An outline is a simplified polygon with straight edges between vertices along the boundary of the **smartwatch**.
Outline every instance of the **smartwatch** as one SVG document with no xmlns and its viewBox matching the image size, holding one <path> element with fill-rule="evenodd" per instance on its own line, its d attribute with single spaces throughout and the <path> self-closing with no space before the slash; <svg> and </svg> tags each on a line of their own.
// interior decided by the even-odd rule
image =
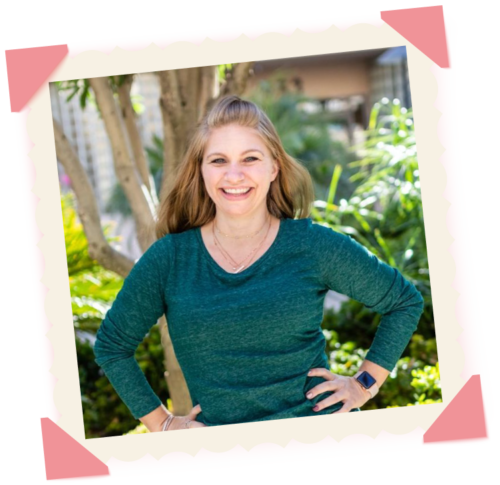
<svg viewBox="0 0 500 485">
<path fill-rule="evenodd" d="M 369 392 L 372 399 L 378 393 L 379 389 L 375 379 L 366 371 L 360 371 L 354 375 L 354 379 L 360 384 L 362 388 Z"/>
</svg>

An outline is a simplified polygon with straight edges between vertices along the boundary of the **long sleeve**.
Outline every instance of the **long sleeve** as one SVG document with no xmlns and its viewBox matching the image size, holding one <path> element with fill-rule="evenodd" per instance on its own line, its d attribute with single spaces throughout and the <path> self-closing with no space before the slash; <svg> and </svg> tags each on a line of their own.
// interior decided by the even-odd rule
<svg viewBox="0 0 500 485">
<path fill-rule="evenodd" d="M 350 237 L 336 232 L 328 228 L 316 225 L 323 277 L 328 288 L 363 303 L 366 307 L 382 315 L 381 320 L 366 358 L 390 371 L 393 369 L 410 340 L 417 326 L 423 310 L 423 298 L 414 285 L 405 279 L 398 270 L 386 264 Z"/>
<path fill-rule="evenodd" d="M 166 311 L 164 296 L 164 286 L 169 264 L 168 246 L 165 240 L 158 240 L 141 256 L 125 279 L 122 287 L 111 307 L 105 316 L 97 333 L 94 349 L 97 364 L 101 367 L 118 394 L 137 420 L 160 406 L 161 402 L 151 387 L 133 355 L 137 348 L 151 328 Z"/>
</svg>

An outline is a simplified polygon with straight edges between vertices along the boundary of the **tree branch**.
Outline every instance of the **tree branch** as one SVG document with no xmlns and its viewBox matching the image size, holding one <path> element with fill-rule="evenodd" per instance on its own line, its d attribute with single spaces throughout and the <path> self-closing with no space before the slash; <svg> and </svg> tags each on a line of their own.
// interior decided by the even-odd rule
<svg viewBox="0 0 500 485">
<path fill-rule="evenodd" d="M 179 124 L 182 118 L 183 102 L 181 96 L 181 90 L 179 86 L 178 75 L 177 70 L 169 70 L 167 71 L 162 71 L 158 73 L 160 77 L 161 95 L 161 99 L 163 104 L 170 114 L 172 118 L 172 122 L 174 126 Z"/>
<path fill-rule="evenodd" d="M 134 165 L 129 154 L 121 117 L 116 105 L 111 87 L 107 77 L 88 79 L 94 92 L 105 126 L 112 147 L 115 170 L 117 177 L 123 189 L 131 207 L 136 227 L 139 244 L 145 252 L 155 239 L 153 230 L 154 222 L 152 201 L 147 199 L 147 191 L 142 188 Z"/>
<path fill-rule="evenodd" d="M 77 211 L 87 239 L 89 254 L 91 258 L 96 260 L 101 266 L 122 276 L 126 277 L 134 265 L 134 262 L 111 247 L 107 241 L 102 230 L 98 208 L 93 190 L 87 175 L 70 143 L 57 122 L 53 120 L 57 158 L 63 166 L 66 173 L 69 177 L 77 200 Z"/>
<path fill-rule="evenodd" d="M 134 161 L 142 182 L 148 189 L 154 202 L 158 202 L 155 188 L 146 158 L 142 142 L 136 122 L 136 115 L 131 102 L 130 93 L 133 80 L 132 76 L 127 76 L 123 83 L 118 88 L 118 95 L 125 125 L 130 142 Z"/>
<path fill-rule="evenodd" d="M 168 370 L 164 373 L 172 402 L 174 415 L 188 415 L 192 407 L 192 403 L 187 385 L 182 371 L 176 357 L 168 329 L 166 318 L 162 316 L 159 321 L 159 324 L 162 346 L 164 350 L 164 366 Z"/>
<path fill-rule="evenodd" d="M 200 68 L 201 73 L 201 84 L 198 105 L 197 121 L 201 120 L 207 112 L 207 108 L 210 101 L 218 97 L 220 93 L 219 86 L 217 79 L 217 66 L 208 66 Z"/>
<path fill-rule="evenodd" d="M 181 161 L 184 151 L 186 140 L 186 131 L 187 123 L 186 114 L 189 110 L 187 103 L 182 97 L 188 98 L 187 85 L 189 76 L 192 75 L 192 69 L 176 70 L 171 70 L 158 72 L 161 92 L 160 105 L 162 114 L 164 133 L 164 162 L 161 195 L 162 200 L 169 192 L 172 186 L 177 168 Z M 179 86 L 182 80 L 183 87 Z"/>
<path fill-rule="evenodd" d="M 226 95 L 233 94 L 239 96 L 243 95 L 244 91 L 245 91 L 250 71 L 254 63 L 252 62 L 246 62 L 233 65 L 232 69 L 228 74 L 227 80 L 224 86 L 223 90 L 222 95 Z"/>
<path fill-rule="evenodd" d="M 197 120 L 197 112 L 201 78 L 200 73 L 201 68 L 195 67 L 196 68 L 183 69 L 179 70 L 179 79 L 183 79 L 182 85 L 184 93 L 184 110 L 183 108 L 184 126 L 185 132 L 184 137 L 189 136 L 190 131 L 194 128 Z"/>
</svg>

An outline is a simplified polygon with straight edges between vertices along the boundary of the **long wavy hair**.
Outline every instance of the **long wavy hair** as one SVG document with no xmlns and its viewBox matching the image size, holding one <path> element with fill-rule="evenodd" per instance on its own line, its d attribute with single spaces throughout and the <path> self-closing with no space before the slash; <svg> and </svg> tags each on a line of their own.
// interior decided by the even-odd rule
<svg viewBox="0 0 500 485">
<path fill-rule="evenodd" d="M 311 178 L 308 171 L 297 161 L 286 153 L 274 126 L 265 113 L 253 103 L 232 95 L 223 97 L 218 101 L 198 124 L 177 172 L 173 188 L 163 200 L 158 211 L 158 217 L 155 227 L 156 237 L 160 238 L 169 233 L 178 233 L 207 224 L 214 219 L 216 211 L 215 205 L 207 193 L 201 171 L 201 165 L 208 140 L 212 130 L 224 126 L 235 124 L 257 130 L 279 167 L 278 175 L 271 184 L 267 197 L 267 208 L 272 215 L 278 218 L 305 218 L 309 216 L 314 194 Z"/>
</svg>

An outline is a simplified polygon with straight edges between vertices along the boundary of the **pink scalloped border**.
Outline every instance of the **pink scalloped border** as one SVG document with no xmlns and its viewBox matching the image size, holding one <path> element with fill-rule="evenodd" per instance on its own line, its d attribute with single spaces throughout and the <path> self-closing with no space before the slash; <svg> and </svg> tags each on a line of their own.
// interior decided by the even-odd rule
<svg viewBox="0 0 500 485">
<path fill-rule="evenodd" d="M 315 445 L 306 445 L 293 441 L 284 448 L 270 444 L 259 445 L 248 453 L 239 446 L 224 454 L 216 454 L 203 450 L 194 458 L 182 453 L 172 453 L 157 461 L 148 455 L 132 463 L 124 463 L 112 458 L 108 464 L 113 475 L 141 475 L 146 468 L 153 474 L 157 472 L 174 471 L 172 467 L 189 469 L 217 467 L 218 462 L 227 464 L 228 457 L 235 461 L 235 467 L 268 462 L 271 453 L 277 462 L 295 461 L 326 458 L 337 455 L 359 454 L 360 444 L 364 451 L 369 444 L 375 453 L 391 450 L 394 444 L 412 449 L 422 445 L 424 432 L 418 428 L 411 433 L 401 436 L 394 436 L 383 431 L 375 440 L 363 435 L 350 436 L 338 443 L 328 437 Z M 468 259 L 470 248 L 465 239 L 458 237 L 469 229 L 460 207 L 462 195 L 454 190 L 455 183 L 449 183 L 443 196 L 452 203 L 447 218 L 448 228 L 456 240 L 449 249 L 457 264 L 457 274 L 453 286 L 461 293 L 456 310 L 457 319 L 469 338 L 464 339 L 462 334 L 458 340 L 463 347 L 467 358 L 462 377 L 467 380 L 480 369 L 484 372 L 484 361 L 476 353 L 478 347 L 485 345 L 473 330 L 478 317 L 474 313 L 475 303 L 468 295 L 468 281 L 470 269 L 459 265 L 464 255 Z M 265 32 L 279 32 L 289 36 L 297 26 L 308 32 L 321 32 L 333 24 L 343 29 L 361 20 L 379 26 L 383 23 L 377 15 L 370 18 L 332 19 L 315 22 L 304 22 L 244 27 L 225 32 L 204 31 L 189 33 L 170 34 L 161 39 L 157 36 L 152 40 L 150 36 L 138 40 L 130 39 L 115 39 L 75 44 L 70 44 L 70 57 L 88 49 L 98 49 L 109 54 L 116 45 L 128 50 L 139 50 L 153 42 L 163 47 L 176 40 L 189 40 L 199 45 L 206 36 L 221 42 L 229 41 L 243 33 L 253 39 Z M 34 216 L 38 199 L 31 191 L 36 175 L 34 166 L 27 154 L 33 146 L 26 133 L 25 124 L 29 108 L 16 115 L 18 131 L 18 141 L 22 186 L 33 278 L 34 296 L 37 310 L 43 309 L 43 302 L 48 289 L 39 281 L 46 266 L 43 256 L 36 245 L 43 235 L 36 225 Z M 439 138 L 448 151 L 440 159 L 446 169 L 450 181 L 460 181 L 460 174 L 456 166 L 457 138 L 448 124 L 447 114 L 454 102 L 446 99 L 446 89 L 440 89 L 450 83 L 450 74 L 434 65 L 432 71 L 439 83 L 439 95 L 435 105 L 443 114 L 439 127 Z M 55 422 L 61 417 L 50 398 L 57 380 L 49 371 L 53 360 L 53 350 L 49 341 L 43 337 L 52 326 L 44 314 L 37 317 L 47 415 Z"/>
</svg>

